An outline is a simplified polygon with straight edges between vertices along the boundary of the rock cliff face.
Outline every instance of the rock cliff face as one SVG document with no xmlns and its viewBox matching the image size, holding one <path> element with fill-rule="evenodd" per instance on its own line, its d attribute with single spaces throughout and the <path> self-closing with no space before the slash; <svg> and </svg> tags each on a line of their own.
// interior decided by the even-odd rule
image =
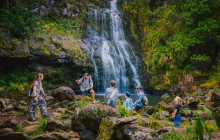
<svg viewBox="0 0 220 140">
<path fill-rule="evenodd" d="M 5 65 L 9 65 L 11 60 L 12 62 L 14 58 L 15 59 L 21 58 L 19 59 L 24 59 L 27 61 L 34 61 L 39 62 L 45 64 L 60 64 L 71 63 L 75 65 L 88 66 L 90 61 L 89 57 L 82 49 L 78 40 L 70 36 L 45 37 L 43 38 L 35 38 L 22 41 L 20 41 L 14 38 L 10 38 L 5 36 L 0 36 L 0 56 L 2 60 L 3 61 L 7 61 L 7 63 L 3 62 L 3 67 L 4 69 Z M 8 58 L 8 60 L 5 59 Z"/>
<path fill-rule="evenodd" d="M 31 83 L 33 76 L 37 73 L 44 73 L 45 77 L 46 85 L 50 87 L 57 88 L 56 84 L 63 85 L 72 86 L 73 80 L 81 77 L 84 72 L 92 73 L 93 69 L 93 65 L 90 58 L 81 46 L 81 39 L 86 22 L 86 13 L 89 8 L 94 8 L 105 7 L 108 1 L 94 0 L 81 0 L 77 1 L 69 0 L 62 0 L 58 1 L 52 0 L 38 0 L 33 3 L 30 3 L 25 1 L 18 3 L 11 1 L 7 5 L 6 0 L 0 7 L 1 18 L 0 25 L 0 73 L 1 77 L 0 87 L 0 91 L 5 91 L 5 89 L 11 90 L 9 85 L 10 81 L 18 85 L 18 83 Z M 24 81 L 20 81 L 15 79 L 7 78 L 11 73 L 20 79 L 20 74 L 27 79 Z M 1 75 L 7 75 L 3 78 Z"/>
</svg>

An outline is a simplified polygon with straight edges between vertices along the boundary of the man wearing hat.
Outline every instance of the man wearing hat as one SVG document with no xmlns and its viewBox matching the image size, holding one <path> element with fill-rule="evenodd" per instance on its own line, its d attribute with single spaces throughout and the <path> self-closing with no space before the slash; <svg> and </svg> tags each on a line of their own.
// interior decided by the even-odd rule
<svg viewBox="0 0 220 140">
<path fill-rule="evenodd" d="M 133 105 L 134 106 L 133 109 L 134 110 L 138 111 L 144 104 L 145 106 L 145 102 L 147 101 L 147 99 L 143 92 L 141 91 L 142 87 L 141 86 L 137 86 L 136 89 L 137 89 L 138 99 Z"/>
<path fill-rule="evenodd" d="M 95 93 L 93 89 L 93 82 L 91 78 L 88 73 L 85 73 L 83 77 L 79 80 L 76 80 L 76 83 L 80 85 L 80 89 L 81 93 L 82 96 L 86 94 L 84 93 L 91 93 L 93 102 L 94 102 L 95 97 Z M 83 101 L 83 96 L 82 99 Z"/>
</svg>

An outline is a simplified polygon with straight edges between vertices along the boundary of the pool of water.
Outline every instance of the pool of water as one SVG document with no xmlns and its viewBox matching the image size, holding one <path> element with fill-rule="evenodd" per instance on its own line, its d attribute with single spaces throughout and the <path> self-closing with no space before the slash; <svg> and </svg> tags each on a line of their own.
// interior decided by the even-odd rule
<svg viewBox="0 0 220 140">
<path fill-rule="evenodd" d="M 155 95 L 151 95 L 147 94 L 146 96 L 148 99 L 148 105 L 151 106 L 156 106 L 156 104 L 162 100 L 160 96 Z M 105 102 L 104 98 L 104 94 L 96 94 L 95 97 L 96 100 L 100 100 L 101 102 Z M 134 103 L 138 98 L 139 97 L 135 94 L 131 94 L 131 97 L 133 100 Z M 124 94 L 120 94 L 118 95 L 122 97 L 122 99 L 125 99 Z M 90 96 L 92 95 L 87 95 Z"/>
<path fill-rule="evenodd" d="M 148 105 L 150 106 L 154 106 L 163 99 L 160 98 L 160 96 L 154 95 L 152 95 L 146 94 L 146 96 L 148 99 Z M 14 99 L 18 102 L 17 103 L 20 101 L 24 101 L 28 103 L 29 105 L 30 103 L 30 98 L 28 97 L 18 97 L 16 98 L 11 98 L 9 99 Z M 95 94 L 95 98 L 96 100 L 100 100 L 101 102 L 105 102 L 104 98 L 104 94 Z M 133 99 L 134 103 L 138 98 L 137 94 L 131 94 L 131 98 Z M 117 96 L 121 96 L 123 100 L 125 99 L 124 94 L 120 94 Z M 86 95 L 91 97 L 91 94 L 88 94 Z"/>
</svg>

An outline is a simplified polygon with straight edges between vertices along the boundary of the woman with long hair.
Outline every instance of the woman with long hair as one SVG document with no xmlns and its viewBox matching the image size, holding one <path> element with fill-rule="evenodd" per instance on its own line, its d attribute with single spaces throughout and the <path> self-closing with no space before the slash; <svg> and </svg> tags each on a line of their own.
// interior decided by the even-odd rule
<svg viewBox="0 0 220 140">
<path fill-rule="evenodd" d="M 48 96 L 44 93 L 44 91 L 42 87 L 43 74 L 37 74 L 37 75 L 34 80 L 31 86 L 31 87 L 33 90 L 31 96 L 31 102 L 29 110 L 28 119 L 30 121 L 34 121 L 32 122 L 36 121 L 35 114 L 37 107 L 38 104 L 40 109 L 42 117 L 47 117 L 47 107 L 46 102 L 42 96 L 41 97 L 40 92 L 42 92 L 44 97 Z"/>
</svg>

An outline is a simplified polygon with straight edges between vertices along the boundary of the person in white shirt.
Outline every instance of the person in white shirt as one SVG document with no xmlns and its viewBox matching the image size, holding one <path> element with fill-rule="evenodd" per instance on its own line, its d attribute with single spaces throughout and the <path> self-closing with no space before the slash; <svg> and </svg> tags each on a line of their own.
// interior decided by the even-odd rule
<svg viewBox="0 0 220 140">
<path fill-rule="evenodd" d="M 76 83 L 80 85 L 80 89 L 82 97 L 82 101 L 83 100 L 83 96 L 87 93 L 91 93 L 93 102 L 94 102 L 95 98 L 95 93 L 93 89 L 93 82 L 91 78 L 88 73 L 85 73 L 83 77 L 79 80 L 76 80 Z"/>
</svg>

